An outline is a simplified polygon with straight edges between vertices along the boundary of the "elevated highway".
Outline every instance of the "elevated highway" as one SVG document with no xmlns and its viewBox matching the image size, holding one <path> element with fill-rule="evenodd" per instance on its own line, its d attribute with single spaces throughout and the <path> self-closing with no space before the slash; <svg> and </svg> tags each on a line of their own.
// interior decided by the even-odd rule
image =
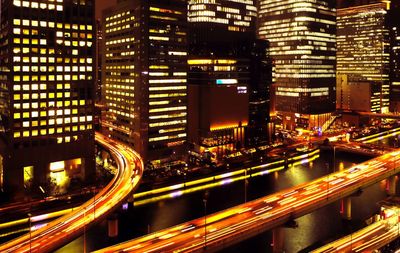
<svg viewBox="0 0 400 253">
<path fill-rule="evenodd" d="M 360 191 L 367 187 L 399 173 L 400 169 L 400 150 L 383 155 L 345 170 L 328 175 L 324 177 L 265 197 L 213 214 L 169 228 L 129 241 L 97 251 L 96 252 L 212 252 L 234 244 L 280 225 L 314 211 L 335 201 L 342 199 Z"/>
<path fill-rule="evenodd" d="M 49 252 L 69 242 L 82 233 L 85 228 L 107 216 L 129 197 L 131 192 L 135 190 L 138 186 L 142 176 L 144 167 L 143 162 L 140 157 L 135 151 L 121 143 L 111 139 L 97 132 L 95 136 L 97 142 L 105 148 L 108 149 L 115 160 L 118 168 L 117 173 L 110 183 L 93 198 L 82 205 L 74 211 L 55 220 L 49 223 L 45 226 L 4 244 L 0 245 L 0 252 L 4 253 L 11 252 Z"/>
<path fill-rule="evenodd" d="M 399 211 L 398 207 L 391 207 L 390 209 L 386 210 L 388 215 L 383 219 L 376 222 L 362 229 L 317 249 L 310 253 L 322 253 L 345 252 L 373 252 L 381 248 L 396 239 L 400 234 Z"/>
</svg>

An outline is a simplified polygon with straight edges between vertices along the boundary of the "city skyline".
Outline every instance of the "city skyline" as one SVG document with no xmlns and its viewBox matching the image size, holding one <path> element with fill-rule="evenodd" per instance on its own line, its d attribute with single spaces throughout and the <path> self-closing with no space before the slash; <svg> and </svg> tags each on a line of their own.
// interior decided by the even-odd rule
<svg viewBox="0 0 400 253">
<path fill-rule="evenodd" d="M 397 252 L 400 248 L 400 203 L 399 199 L 400 147 L 400 2 L 396 0 L 46 0 L 0 0 L 0 220 L 0 252 L 236 252 Z"/>
</svg>

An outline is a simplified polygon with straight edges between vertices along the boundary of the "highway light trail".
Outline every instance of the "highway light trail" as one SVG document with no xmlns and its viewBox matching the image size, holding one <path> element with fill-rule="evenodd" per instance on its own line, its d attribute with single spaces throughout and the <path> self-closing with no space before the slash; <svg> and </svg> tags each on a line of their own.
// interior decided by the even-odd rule
<svg viewBox="0 0 400 253">
<path fill-rule="evenodd" d="M 94 197 L 69 213 L 53 221 L 38 229 L 6 243 L 0 245 L 0 252 L 4 253 L 9 252 L 49 252 L 67 243 L 76 237 L 82 232 L 84 228 L 101 219 L 111 212 L 128 197 L 131 192 L 136 189 L 143 173 L 143 162 L 140 157 L 135 151 L 119 142 L 111 139 L 99 133 L 96 133 L 96 141 L 110 151 L 118 166 L 117 173 L 110 183 Z"/>
<path fill-rule="evenodd" d="M 184 195 L 216 187 L 219 187 L 246 179 L 252 177 L 262 176 L 283 170 L 286 167 L 282 166 L 275 167 L 285 161 L 283 160 L 277 161 L 247 168 L 247 173 L 245 176 L 245 169 L 240 170 L 195 180 L 147 191 L 136 193 L 134 195 L 134 206 L 141 206 L 163 200 L 175 198 Z M 48 213 L 32 217 L 32 222 L 37 222 L 55 218 L 73 211 L 77 207 L 65 209 L 56 212 Z M 315 150 L 307 154 L 307 158 L 301 159 L 304 155 L 298 156 L 292 160 L 292 164 L 288 164 L 290 167 L 312 161 L 319 157 L 319 150 Z M 19 225 L 29 224 L 29 218 L 23 218 L 18 220 L 2 223 L 0 223 L 0 229 L 8 228 Z M 9 232 L 0 234 L 0 237 L 8 236 Z M 232 179 L 228 182 L 226 181 L 222 183 L 225 178 Z M 13 231 L 14 232 L 20 232 L 23 230 Z"/>
<path fill-rule="evenodd" d="M 398 223 L 399 219 L 399 207 L 391 207 L 389 210 L 391 211 L 391 215 L 368 226 L 362 229 L 326 245 L 311 252 L 312 253 L 322 253 L 345 252 L 372 252 L 379 249 L 399 237 L 399 228 L 400 224 Z"/>
<path fill-rule="evenodd" d="M 367 136 L 355 139 L 355 141 L 366 143 L 369 143 L 384 139 L 390 137 L 400 134 L 400 128 L 397 128 L 393 129 L 379 133 Z"/>
<path fill-rule="evenodd" d="M 129 241 L 97 251 L 98 252 L 153 252 L 157 250 L 165 252 L 187 252 L 201 250 L 205 245 L 205 229 L 208 249 L 226 246 L 280 225 L 294 218 L 299 217 L 340 199 L 391 176 L 395 175 L 400 172 L 400 151 L 394 151 L 357 165 L 350 168 L 292 188 L 213 214 L 207 216 L 206 224 L 203 217 Z M 135 246 L 135 250 L 126 250 Z M 163 237 L 168 234 L 168 238 Z"/>
</svg>

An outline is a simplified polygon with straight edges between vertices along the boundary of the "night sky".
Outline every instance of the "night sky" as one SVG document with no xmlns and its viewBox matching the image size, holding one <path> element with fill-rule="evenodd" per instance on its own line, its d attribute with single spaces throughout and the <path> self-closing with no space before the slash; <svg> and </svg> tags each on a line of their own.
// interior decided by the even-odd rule
<svg viewBox="0 0 400 253">
<path fill-rule="evenodd" d="M 102 10 L 112 6 L 115 4 L 116 4 L 117 0 L 95 0 L 96 2 L 96 17 L 97 19 L 101 18 L 101 14 Z"/>
<path fill-rule="evenodd" d="M 101 11 L 106 8 L 113 6 L 115 3 L 116 5 L 117 0 L 95 0 L 96 2 L 96 19 L 101 18 Z M 361 4 L 365 4 L 373 2 L 380 2 L 377 0 L 336 0 L 338 7 L 346 7 L 346 5 L 357 3 Z"/>
</svg>

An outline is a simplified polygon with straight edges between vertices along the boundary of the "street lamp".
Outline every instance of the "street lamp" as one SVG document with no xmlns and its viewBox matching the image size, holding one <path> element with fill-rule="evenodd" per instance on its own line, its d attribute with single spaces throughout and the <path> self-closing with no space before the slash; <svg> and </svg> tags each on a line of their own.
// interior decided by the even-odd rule
<svg viewBox="0 0 400 253">
<path fill-rule="evenodd" d="M 31 230 L 32 232 L 31 224 L 31 220 L 32 214 L 30 213 L 28 213 L 29 221 L 29 250 L 30 248 L 29 252 L 31 252 L 32 249 L 31 244 Z"/>
<path fill-rule="evenodd" d="M 350 244 L 350 251 L 352 251 L 352 233 L 354 232 L 351 232 L 350 237 L 351 237 Z"/>
<path fill-rule="evenodd" d="M 207 190 L 206 193 L 205 191 L 203 196 L 204 210 L 204 246 L 206 249 L 207 237 L 207 206 L 208 194 L 209 194 Z"/>
<path fill-rule="evenodd" d="M 204 208 L 204 247 L 206 247 L 207 241 L 207 225 L 206 221 L 207 223 L 206 217 L 207 219 L 207 210 L 206 212 L 207 204 L 207 199 L 205 198 L 203 198 Z"/>
<path fill-rule="evenodd" d="M 245 169 L 244 185 L 244 201 L 246 204 L 247 200 L 247 182 L 248 184 L 247 179 L 247 169 Z"/>
<path fill-rule="evenodd" d="M 329 163 L 326 163 L 327 175 L 327 199 L 329 199 L 329 172 L 330 174 L 329 167 Z"/>
<path fill-rule="evenodd" d="M 400 207 L 396 206 L 396 213 L 397 215 L 396 220 L 397 230 L 398 234 L 397 232 L 397 237 L 399 237 L 400 235 L 400 229 L 399 225 L 400 227 L 399 219 L 400 215 L 399 217 L 399 208 Z M 398 242 L 398 239 L 397 240 Z"/>
<path fill-rule="evenodd" d="M 86 253 L 86 219 L 85 215 L 86 211 L 86 207 L 85 206 L 83 215 L 84 227 L 84 236 L 83 240 L 84 238 L 84 243 L 83 248 L 84 246 L 84 253 Z"/>
<path fill-rule="evenodd" d="M 335 165 L 336 161 L 336 146 L 333 146 L 334 153 L 333 156 L 333 172 L 336 172 L 335 166 L 336 167 Z"/>
</svg>

